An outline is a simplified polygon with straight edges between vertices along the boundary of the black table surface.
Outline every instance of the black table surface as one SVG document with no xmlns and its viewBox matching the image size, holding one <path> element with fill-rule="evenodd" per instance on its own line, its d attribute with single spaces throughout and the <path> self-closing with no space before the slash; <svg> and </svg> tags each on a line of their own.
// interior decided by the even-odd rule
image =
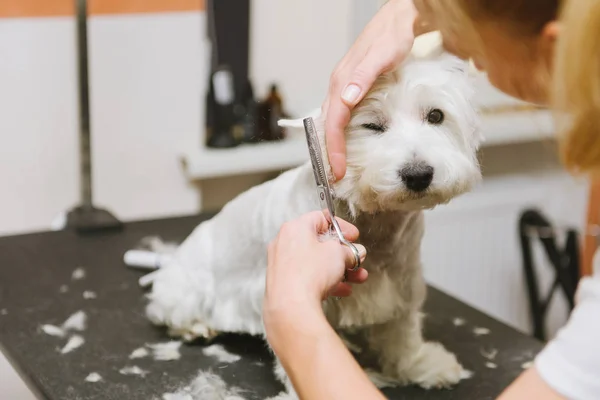
<svg viewBox="0 0 600 400">
<path fill-rule="evenodd" d="M 163 393 L 174 391 L 188 384 L 200 370 L 210 369 L 228 383 L 243 389 L 246 400 L 261 399 L 277 394 L 281 388 L 272 375 L 271 358 L 262 340 L 241 335 L 228 335 L 216 340 L 228 351 L 243 356 L 238 362 L 225 364 L 203 354 L 204 343 L 184 344 L 181 348 L 181 359 L 172 361 L 158 361 L 148 358 L 129 360 L 131 351 L 148 343 L 169 341 L 163 329 L 152 326 L 144 316 L 144 291 L 137 285 L 137 279 L 145 273 L 125 267 L 123 260 L 123 252 L 136 246 L 143 237 L 157 235 L 168 241 L 182 241 L 206 215 L 184 217 L 128 223 L 122 231 L 81 236 L 69 231 L 45 232 L 0 238 L 0 342 L 3 351 L 29 386 L 40 398 L 56 400 L 83 399 L 147 400 L 161 398 Z M 495 398 L 523 369 L 523 364 L 531 360 L 541 348 L 542 344 L 473 308 L 431 287 L 426 305 L 425 333 L 426 339 L 439 341 L 456 354 L 465 367 L 474 372 L 473 377 L 460 383 L 451 390 L 425 390 L 415 387 L 385 389 L 384 394 L 391 399 L 464 399 L 482 400 Z M 58 351 L 67 340 L 44 334 L 39 327 L 43 324 L 60 325 L 68 316 L 81 309 L 88 315 L 88 328 L 81 334 L 86 342 L 72 353 L 62 354 Z M 135 365 L 150 372 L 144 377 L 119 374 L 121 368 Z M 85 378 L 92 372 L 100 374 L 104 380 L 96 383 L 85 382 Z M 72 272 L 79 267 L 85 268 L 85 279 L 72 280 Z M 83 299 L 83 291 L 94 291 L 97 295 L 96 299 Z M 473 332 L 477 327 L 489 329 L 489 334 L 477 335 Z M 495 350 L 497 354 L 492 361 L 484 357 Z M 455 326 L 454 318 L 464 319 L 464 325 Z M 59 290 L 64 284 L 69 288 L 66 292 Z"/>
</svg>

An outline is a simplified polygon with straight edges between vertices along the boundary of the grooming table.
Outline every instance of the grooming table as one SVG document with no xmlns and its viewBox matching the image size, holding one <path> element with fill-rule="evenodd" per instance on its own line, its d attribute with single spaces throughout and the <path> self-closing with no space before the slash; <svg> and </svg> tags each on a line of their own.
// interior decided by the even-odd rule
<svg viewBox="0 0 600 400">
<path fill-rule="evenodd" d="M 282 388 L 273 377 L 271 359 L 261 339 L 230 334 L 213 342 L 222 344 L 228 352 L 243 356 L 235 363 L 221 363 L 201 352 L 206 345 L 201 343 L 185 344 L 180 347 L 181 359 L 172 361 L 157 361 L 149 357 L 132 360 L 128 358 L 132 351 L 149 343 L 169 341 L 164 331 L 151 325 L 144 316 L 145 294 L 136 282 L 143 272 L 126 268 L 122 259 L 125 251 L 135 246 L 144 236 L 157 235 L 168 241 L 182 241 L 200 221 L 211 216 L 207 214 L 186 217 L 128 223 L 121 232 L 109 232 L 80 236 L 70 231 L 46 232 L 0 238 L 0 343 L 4 352 L 31 389 L 42 399 L 62 400 L 77 399 L 145 400 L 160 399 L 165 392 L 173 392 L 189 384 L 199 371 L 211 369 L 229 384 L 246 390 L 244 397 L 248 400 L 258 400 L 277 394 Z M 425 399 L 429 400 L 472 399 L 477 400 L 494 399 L 522 370 L 523 364 L 531 360 L 542 347 L 541 343 L 501 323 L 437 290 L 430 288 L 426 307 L 425 332 L 426 338 L 440 341 L 450 350 L 456 353 L 465 367 L 475 373 L 471 379 L 462 382 L 452 390 L 423 390 L 417 387 L 385 389 L 384 393 L 391 399 Z M 59 350 L 68 340 L 47 335 L 39 329 L 42 324 L 60 325 L 67 317 L 79 310 L 85 311 L 88 317 L 87 329 L 80 334 L 86 341 L 80 348 L 62 355 Z M 119 374 L 122 368 L 134 365 L 149 372 L 145 377 Z M 72 273 L 78 266 L 85 270 L 86 276 L 79 280 L 72 280 Z M 100 374 L 104 380 L 94 383 L 86 382 L 86 377 L 93 372 Z M 93 291 L 98 297 L 84 300 L 83 291 Z"/>
</svg>

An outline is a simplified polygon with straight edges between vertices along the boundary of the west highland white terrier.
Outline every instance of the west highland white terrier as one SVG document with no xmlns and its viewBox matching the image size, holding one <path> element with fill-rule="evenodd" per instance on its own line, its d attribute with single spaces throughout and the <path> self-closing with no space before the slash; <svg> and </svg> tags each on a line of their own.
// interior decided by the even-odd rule
<svg viewBox="0 0 600 400">
<path fill-rule="evenodd" d="M 482 178 L 476 153 L 480 143 L 479 120 L 472 99 L 474 91 L 466 62 L 449 55 L 438 56 L 433 59 L 413 59 L 405 62 L 399 69 L 381 76 L 365 98 L 354 110 L 347 131 L 347 172 L 344 178 L 332 185 L 335 192 L 337 215 L 355 224 L 360 232 L 360 243 L 366 247 L 368 255 L 363 265 L 369 272 L 368 282 L 354 287 L 351 297 L 323 301 L 323 306 L 329 321 L 345 340 L 361 344 L 361 354 L 376 360 L 378 375 L 399 385 L 417 384 L 425 388 L 449 387 L 468 375 L 455 356 L 438 343 L 424 341 L 422 335 L 420 311 L 426 295 L 426 287 L 421 269 L 420 245 L 424 231 L 423 210 L 442 204 L 471 189 Z M 262 309 L 268 244 L 277 234 L 282 224 L 307 212 L 320 209 L 311 165 L 309 161 L 304 165 L 286 172 L 272 180 L 246 191 L 230 202 L 213 218 L 199 224 L 177 250 L 174 261 L 156 272 L 146 313 L 153 323 L 167 326 L 171 334 L 188 339 L 199 337 L 211 338 L 220 333 L 229 332 L 263 335 Z M 283 370 L 277 362 L 275 373 L 286 385 L 291 397 L 296 396 Z M 313 115 L 325 153 L 324 122 L 320 115 Z M 284 125 L 304 136 L 302 120 L 282 121 Z"/>
</svg>

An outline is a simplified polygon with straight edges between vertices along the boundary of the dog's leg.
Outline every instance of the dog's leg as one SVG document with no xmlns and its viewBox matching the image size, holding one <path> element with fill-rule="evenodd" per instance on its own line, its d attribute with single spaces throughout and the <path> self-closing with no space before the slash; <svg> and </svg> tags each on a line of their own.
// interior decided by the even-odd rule
<svg viewBox="0 0 600 400">
<path fill-rule="evenodd" d="M 366 334 L 370 349 L 376 352 L 384 376 L 394 379 L 399 385 L 416 384 L 426 389 L 435 388 L 448 388 L 470 375 L 457 360 L 456 356 L 444 348 L 441 344 L 433 342 L 425 342 L 422 337 L 421 328 L 421 317 L 418 312 L 411 312 L 390 322 L 371 327 Z"/>
<path fill-rule="evenodd" d="M 194 274 L 177 263 L 159 271 L 158 279 L 154 284 L 153 290 L 148 296 L 150 301 L 146 307 L 146 315 L 154 324 L 167 327 L 169 335 L 187 341 L 192 341 L 197 338 L 203 338 L 209 340 L 215 337 L 217 333 L 207 322 L 202 312 L 206 294 L 198 277 L 202 278 L 202 272 Z"/>
</svg>

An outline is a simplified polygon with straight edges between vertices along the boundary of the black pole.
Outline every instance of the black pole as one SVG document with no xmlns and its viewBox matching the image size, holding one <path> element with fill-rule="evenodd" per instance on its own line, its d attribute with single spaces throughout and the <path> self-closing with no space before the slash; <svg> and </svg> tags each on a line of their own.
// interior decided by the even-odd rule
<svg viewBox="0 0 600 400">
<path fill-rule="evenodd" d="M 80 204 L 68 213 L 66 227 L 81 232 L 92 232 L 110 229 L 118 229 L 122 227 L 122 223 L 107 210 L 96 208 L 93 204 L 92 180 L 91 133 L 89 97 L 88 52 L 87 23 L 87 0 L 76 0 L 76 24 L 78 64 L 79 104 L 79 127 L 80 157 L 79 161 L 80 169 Z"/>
<path fill-rule="evenodd" d="M 87 27 L 87 0 L 76 0 L 77 24 L 77 36 L 79 83 L 79 100 L 80 132 L 79 138 L 80 142 L 80 176 L 81 206 L 87 209 L 92 207 L 92 174 L 90 138 L 90 118 L 88 64 Z"/>
</svg>

